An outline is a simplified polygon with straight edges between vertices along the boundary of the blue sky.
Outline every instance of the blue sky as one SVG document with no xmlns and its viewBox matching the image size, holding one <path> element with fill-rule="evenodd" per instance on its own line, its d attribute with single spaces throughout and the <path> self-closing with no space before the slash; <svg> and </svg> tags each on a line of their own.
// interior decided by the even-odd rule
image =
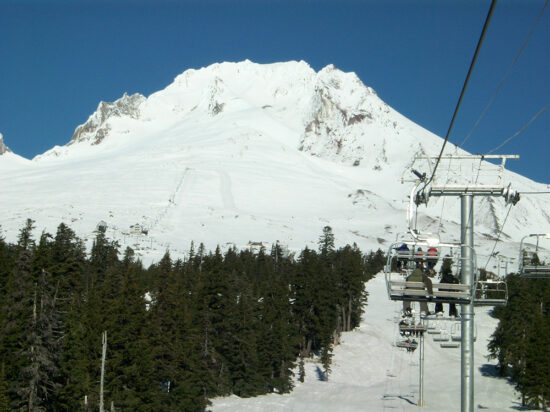
<svg viewBox="0 0 550 412">
<path fill-rule="evenodd" d="M 391 106 L 420 125 L 441 136 L 445 135 L 490 4 L 490 0 L 314 1 L 252 0 L 246 1 L 94 0 L 62 1 L 0 0 L 0 129 L 8 146 L 23 157 L 31 158 L 56 145 L 66 144 L 79 124 L 85 122 L 101 100 L 114 101 L 125 92 L 148 95 L 167 86 L 179 74 L 189 68 L 200 68 L 216 62 L 250 60 L 260 63 L 305 59 L 316 71 L 330 63 L 345 71 L 353 71 Z M 548 7 L 518 61 L 486 115 L 463 147 L 473 153 L 487 153 L 520 129 L 538 112 L 550 102 L 550 11 Z M 450 141 L 461 144 L 499 84 L 544 5 L 544 0 L 499 0 Z M 540 182 L 550 183 L 550 108 L 537 118 L 525 131 L 502 148 L 498 153 L 521 155 L 520 160 L 508 162 L 509 168 Z"/>
</svg>

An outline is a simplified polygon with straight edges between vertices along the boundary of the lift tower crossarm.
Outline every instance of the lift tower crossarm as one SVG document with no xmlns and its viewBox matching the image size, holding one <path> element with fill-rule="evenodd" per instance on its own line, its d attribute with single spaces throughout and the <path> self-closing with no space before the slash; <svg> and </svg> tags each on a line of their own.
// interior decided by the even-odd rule
<svg viewBox="0 0 550 412">
<path fill-rule="evenodd" d="M 496 178 L 496 182 L 489 184 L 477 183 L 477 177 L 474 183 L 454 184 L 447 183 L 443 184 L 438 184 L 434 179 L 433 183 L 425 186 L 416 194 L 415 201 L 417 205 L 424 203 L 427 204 L 430 197 L 455 196 L 469 195 L 476 196 L 503 196 L 507 203 L 515 204 L 519 201 L 520 197 L 519 193 L 511 189 L 511 185 L 506 186 L 502 184 L 504 168 L 507 159 L 519 159 L 519 155 L 442 155 L 439 160 L 446 161 L 460 160 L 481 161 L 488 159 L 501 159 Z M 439 156 L 429 155 L 418 155 L 417 159 L 427 159 L 430 170 L 432 170 L 432 160 L 437 159 Z M 477 168 L 481 169 L 481 162 Z M 480 169 L 476 173 L 479 176 Z M 461 171 L 461 175 L 464 175 L 464 171 Z"/>
</svg>

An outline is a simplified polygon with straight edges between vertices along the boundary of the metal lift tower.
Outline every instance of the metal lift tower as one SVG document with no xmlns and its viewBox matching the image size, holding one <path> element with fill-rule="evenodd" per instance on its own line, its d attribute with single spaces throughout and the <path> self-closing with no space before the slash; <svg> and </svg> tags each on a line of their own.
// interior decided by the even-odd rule
<svg viewBox="0 0 550 412">
<path fill-rule="evenodd" d="M 516 204 L 519 200 L 519 194 L 511 189 L 510 185 L 502 186 L 502 172 L 507 159 L 516 159 L 520 157 L 516 155 L 448 155 L 441 156 L 440 160 L 452 162 L 456 165 L 461 165 L 466 160 L 478 162 L 477 175 L 474 181 L 464 184 L 437 184 L 435 179 L 416 193 L 416 204 L 427 203 L 430 197 L 458 196 L 461 200 L 461 283 L 473 287 L 475 282 L 474 275 L 473 249 L 474 245 L 474 223 L 473 200 L 475 196 L 505 197 L 506 203 Z M 474 298 L 470 303 L 461 305 L 461 412 L 474 412 Z M 492 171 L 496 172 L 497 184 L 487 184 L 477 183 L 482 162 L 486 159 L 496 159 L 502 161 L 499 167 L 493 165 Z M 431 167 L 431 161 L 437 159 L 439 156 L 419 156 L 419 158 L 427 159 Z M 471 169 L 475 174 L 475 167 Z M 466 171 L 461 169 L 462 174 Z"/>
</svg>

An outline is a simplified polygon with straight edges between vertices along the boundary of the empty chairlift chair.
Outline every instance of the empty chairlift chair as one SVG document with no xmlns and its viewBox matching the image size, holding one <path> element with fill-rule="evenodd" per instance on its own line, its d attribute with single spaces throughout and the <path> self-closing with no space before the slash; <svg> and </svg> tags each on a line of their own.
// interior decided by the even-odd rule
<svg viewBox="0 0 550 412">
<path fill-rule="evenodd" d="M 508 290 L 507 283 L 503 280 L 495 280 L 490 279 L 486 280 L 480 280 L 476 281 L 474 296 L 474 306 L 505 306 L 508 300 Z"/>
<path fill-rule="evenodd" d="M 523 237 L 520 244 L 519 269 L 520 276 L 527 278 L 550 278 L 550 250 L 548 249 L 550 246 L 550 233 L 545 234 L 531 234 Z M 525 241 L 529 238 L 533 238 L 536 239 L 535 244 Z M 546 248 L 542 247 L 541 244 L 542 242 Z"/>
</svg>

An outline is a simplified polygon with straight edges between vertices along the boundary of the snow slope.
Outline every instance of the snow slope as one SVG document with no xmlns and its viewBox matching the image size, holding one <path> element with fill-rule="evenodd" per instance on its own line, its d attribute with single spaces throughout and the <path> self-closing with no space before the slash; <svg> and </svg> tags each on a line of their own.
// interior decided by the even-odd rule
<svg viewBox="0 0 550 412">
<path fill-rule="evenodd" d="M 366 284 L 369 295 L 368 304 L 360 326 L 357 330 L 343 334 L 342 343 L 335 347 L 331 374 L 328 380 L 319 379 L 318 370 L 323 367 L 314 361 L 308 362 L 305 383 L 297 382 L 293 393 L 283 395 L 273 394 L 243 399 L 234 396 L 213 399 L 213 412 L 259 412 L 268 411 L 325 412 L 383 411 L 388 410 L 417 411 L 419 375 L 419 350 L 410 355 L 406 350 L 392 346 L 398 337 L 397 324 L 400 315 L 401 303 L 390 301 L 386 294 L 384 277 L 381 273 Z M 487 361 L 487 342 L 497 323 L 489 314 L 490 308 L 476 308 L 475 317 L 477 340 L 474 346 L 474 399 L 476 408 L 491 411 L 518 410 L 520 403 L 512 386 L 505 379 L 494 376 L 496 361 Z M 460 349 L 444 349 L 428 335 L 425 339 L 425 355 L 424 398 L 426 406 L 423 410 L 435 412 L 460 410 Z M 438 327 L 447 328 L 441 320 Z"/>
<path fill-rule="evenodd" d="M 428 173 L 427 164 L 412 164 L 416 153 L 438 154 L 443 140 L 394 111 L 352 73 L 344 73 L 330 65 L 316 73 L 306 62 L 290 62 L 262 65 L 248 62 L 224 63 L 182 73 L 168 87 L 145 98 L 139 94 L 125 95 L 113 103 L 102 102 L 85 123 L 77 127 L 68 145 L 55 147 L 30 161 L 8 152 L 1 155 L 0 225 L 7 240 L 13 241 L 26 218 L 35 218 L 37 236 L 43 229 L 53 233 L 62 220 L 90 244 L 98 221 L 107 222 L 109 236 L 119 241 L 122 247 L 132 246 L 145 262 L 157 261 L 168 248 L 176 258 L 185 254 L 191 241 L 202 242 L 211 250 L 217 245 L 246 247 L 250 241 L 262 242 L 268 247 L 276 240 L 294 250 L 307 246 L 314 247 L 324 225 L 332 226 L 338 244 L 356 243 L 363 249 L 387 248 L 397 234 L 406 231 L 405 210 L 411 185 L 411 166 Z M 510 211 L 498 250 L 516 257 L 520 238 L 528 232 L 550 231 L 549 197 L 526 197 Z M 459 199 L 432 199 L 427 207 L 420 207 L 419 222 L 423 229 L 441 233 L 442 240 L 458 239 Z M 480 245 L 480 254 L 488 253 L 508 211 L 502 199 L 475 201 L 476 244 Z M 521 192 L 548 190 L 545 186 L 507 171 L 504 180 Z M 461 179 L 466 172 L 458 167 L 441 165 L 441 179 L 451 182 Z M 138 223 L 148 234 L 132 233 L 130 227 Z M 464 153 L 451 146 L 448 151 Z"/>
</svg>

